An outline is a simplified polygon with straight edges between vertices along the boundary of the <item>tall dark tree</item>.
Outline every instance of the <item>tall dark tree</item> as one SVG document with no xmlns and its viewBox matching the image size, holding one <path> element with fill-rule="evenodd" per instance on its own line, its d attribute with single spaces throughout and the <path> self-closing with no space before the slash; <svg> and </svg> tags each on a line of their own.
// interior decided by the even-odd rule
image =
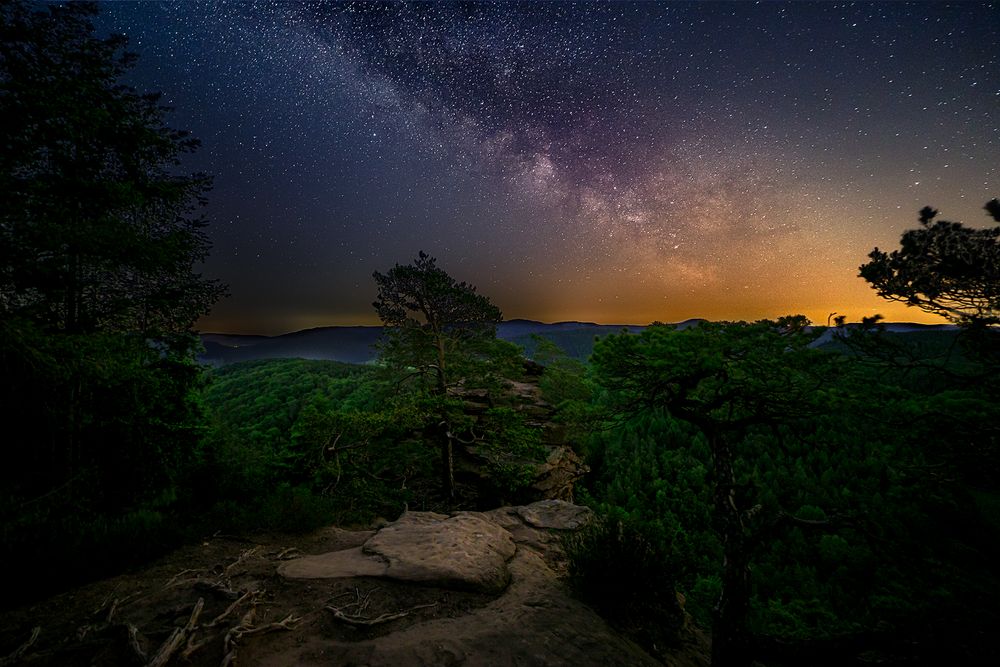
<svg viewBox="0 0 1000 667">
<path fill-rule="evenodd" d="M 168 128 L 158 94 L 141 94 L 119 80 L 136 59 L 124 50 L 124 37 L 97 38 L 91 20 L 98 8 L 89 2 L 36 7 L 24 2 L 5 2 L 0 9 L 0 202 L 0 309 L 8 317 L 24 317 L 53 332 L 131 332 L 153 340 L 181 337 L 221 294 L 220 285 L 199 275 L 194 268 L 206 256 L 209 245 L 196 210 L 211 182 L 204 175 L 183 173 L 178 169 L 180 157 L 198 145 L 187 133 Z"/>
<path fill-rule="evenodd" d="M 919 213 L 919 227 L 903 233 L 899 249 L 887 253 L 876 248 L 869 254 L 870 261 L 860 267 L 860 275 L 884 298 L 906 304 L 945 318 L 960 327 L 956 349 L 964 353 L 964 359 L 953 360 L 951 350 L 937 362 L 929 362 L 900 343 L 875 333 L 859 331 L 845 339 L 853 346 L 897 367 L 907 367 L 932 372 L 924 388 L 937 387 L 942 393 L 929 399 L 929 408 L 935 412 L 942 435 L 935 440 L 949 445 L 941 448 L 966 477 L 995 486 L 1000 478 L 1000 431 L 994 418 L 986 418 L 1000 393 L 1000 286 L 1000 225 L 974 229 L 960 223 L 937 219 L 938 211 L 925 206 Z M 1000 222 L 1000 200 L 993 199 L 983 207 L 995 222 Z"/>
<path fill-rule="evenodd" d="M 196 272 L 210 247 L 198 209 L 210 184 L 204 175 L 183 173 L 179 159 L 198 145 L 185 133 L 168 128 L 157 95 L 141 94 L 120 81 L 136 58 L 125 51 L 124 37 L 98 38 L 91 20 L 98 10 L 94 3 L 41 4 L 15 0 L 0 2 L 0 372 L 6 377 L 0 392 L 0 416 L 6 426 L 0 519 L 5 536 L 4 555 L 32 561 L 40 536 L 53 531 L 83 535 L 88 521 L 100 522 L 137 508 L 166 505 L 173 496 L 180 470 L 191 461 L 201 431 L 195 390 L 201 374 L 192 357 L 197 341 L 191 327 L 221 294 L 223 287 Z"/>
<path fill-rule="evenodd" d="M 712 665 L 722 666 L 749 665 L 753 658 L 747 619 L 751 596 L 750 563 L 754 550 L 778 528 L 802 522 L 780 507 L 762 507 L 755 479 L 738 479 L 737 469 L 748 447 L 747 440 L 757 433 L 776 434 L 808 422 L 808 417 L 818 413 L 826 397 L 822 391 L 837 371 L 832 357 L 807 347 L 814 336 L 805 329 L 806 319 L 799 316 L 753 323 L 706 323 L 681 331 L 665 326 L 651 326 L 638 335 L 623 334 L 604 338 L 596 344 L 592 362 L 599 382 L 605 386 L 620 409 L 629 412 L 652 409 L 665 411 L 670 417 L 694 427 L 704 437 L 711 455 L 714 529 L 723 547 L 722 587 L 713 622 Z"/>
<path fill-rule="evenodd" d="M 396 265 L 386 273 L 374 272 L 378 295 L 373 305 L 387 330 L 382 352 L 382 359 L 405 364 L 432 380 L 434 392 L 443 396 L 450 382 L 461 377 L 462 366 L 477 359 L 488 345 L 496 340 L 496 327 L 502 320 L 502 313 L 488 298 L 478 293 L 473 285 L 457 281 L 437 266 L 435 258 L 421 252 L 411 265 Z M 453 375 L 453 366 L 459 367 Z"/>
<path fill-rule="evenodd" d="M 411 265 L 396 265 L 386 273 L 373 273 L 379 293 L 373 305 L 385 327 L 384 339 L 380 348 L 380 361 L 407 377 L 419 380 L 433 398 L 437 435 L 442 447 L 443 482 L 449 496 L 454 494 L 454 442 L 456 435 L 446 410 L 448 388 L 459 382 L 474 383 L 509 374 L 512 364 L 521 360 L 516 347 L 496 338 L 496 327 L 502 320 L 501 310 L 469 284 L 457 281 L 437 266 L 434 258 L 421 251 Z"/>
</svg>

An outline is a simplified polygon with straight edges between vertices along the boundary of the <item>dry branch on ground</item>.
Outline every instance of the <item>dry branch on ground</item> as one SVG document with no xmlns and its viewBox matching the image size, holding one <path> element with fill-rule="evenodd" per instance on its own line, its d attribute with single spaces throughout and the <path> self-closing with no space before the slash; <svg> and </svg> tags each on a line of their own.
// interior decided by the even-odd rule
<svg viewBox="0 0 1000 667">
<path fill-rule="evenodd" d="M 365 615 L 371 601 L 371 596 L 379 587 L 375 587 L 363 594 L 358 587 L 354 589 L 355 601 L 340 607 L 328 605 L 324 608 L 331 612 L 336 619 L 354 626 L 372 626 L 405 617 L 414 611 L 435 606 L 438 603 L 432 603 L 417 605 L 401 611 L 389 613 L 384 613 L 374 617 L 369 617 Z M 350 592 L 346 592 L 333 599 L 352 594 Z"/>
</svg>

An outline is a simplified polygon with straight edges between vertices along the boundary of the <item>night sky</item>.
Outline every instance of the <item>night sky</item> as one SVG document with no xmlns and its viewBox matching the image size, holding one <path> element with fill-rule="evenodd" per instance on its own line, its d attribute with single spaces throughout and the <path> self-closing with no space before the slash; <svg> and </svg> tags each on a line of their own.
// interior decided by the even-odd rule
<svg viewBox="0 0 1000 667">
<path fill-rule="evenodd" d="M 984 202 L 1000 194 L 1000 8 L 983 3 L 573 3 L 381 5 L 369 3 L 103 2 L 100 31 L 126 33 L 141 60 L 128 81 L 143 91 L 163 91 L 171 126 L 188 129 L 204 144 L 184 165 L 216 176 L 207 214 L 213 250 L 204 272 L 229 284 L 231 295 L 198 324 L 204 330 L 270 334 L 332 324 L 375 324 L 373 271 L 409 262 L 423 249 L 454 277 L 474 283 L 511 317 L 641 324 L 690 318 L 753 319 L 801 312 L 822 325 L 834 310 L 852 321 L 878 311 L 893 320 L 941 321 L 879 299 L 856 274 L 872 247 L 893 248 L 925 204 L 940 209 L 944 218 L 985 226 Z"/>
</svg>

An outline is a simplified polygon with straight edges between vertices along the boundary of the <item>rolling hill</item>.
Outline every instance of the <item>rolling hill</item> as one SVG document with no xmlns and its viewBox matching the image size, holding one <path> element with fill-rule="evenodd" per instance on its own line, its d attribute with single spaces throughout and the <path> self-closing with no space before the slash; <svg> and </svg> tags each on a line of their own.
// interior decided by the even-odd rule
<svg viewBox="0 0 1000 667">
<path fill-rule="evenodd" d="M 199 357 L 200 361 L 212 365 L 221 365 L 257 359 L 282 358 L 299 358 L 338 361 L 352 363 L 366 363 L 374 360 L 377 354 L 375 346 L 381 336 L 382 328 L 378 326 L 333 326 L 316 328 L 275 336 L 266 336 L 217 333 L 202 333 L 201 337 L 205 350 Z M 640 331 L 645 327 L 630 325 L 605 325 L 587 322 L 572 322 L 544 323 L 530 320 L 517 319 L 504 322 L 498 326 L 498 336 L 524 347 L 529 357 L 535 348 L 532 336 L 537 334 L 551 340 L 575 358 L 586 359 L 591 353 L 595 337 L 619 332 L 626 329 L 633 332 Z"/>
<path fill-rule="evenodd" d="M 381 336 L 382 328 L 378 326 L 332 326 L 309 329 L 275 336 L 246 335 L 222 333 L 204 333 L 200 335 L 206 351 L 198 357 L 204 363 L 217 366 L 258 359 L 295 358 L 338 361 L 357 364 L 368 363 L 377 357 L 376 345 Z M 523 347 L 527 357 L 532 357 L 538 345 L 532 337 L 537 335 L 552 341 L 571 357 L 585 361 L 592 354 L 595 338 L 623 331 L 640 332 L 646 326 L 628 325 L 611 325 L 574 321 L 547 323 L 523 319 L 514 319 L 499 324 L 498 336 Z M 907 323 L 885 323 L 887 333 L 898 335 L 920 334 L 919 338 L 935 341 L 938 346 L 945 344 L 940 339 L 950 340 L 955 327 L 951 325 L 927 325 Z M 839 345 L 833 337 L 834 330 L 829 328 L 812 346 L 836 349 Z M 703 320 L 693 319 L 676 324 L 681 329 L 696 325 Z"/>
</svg>

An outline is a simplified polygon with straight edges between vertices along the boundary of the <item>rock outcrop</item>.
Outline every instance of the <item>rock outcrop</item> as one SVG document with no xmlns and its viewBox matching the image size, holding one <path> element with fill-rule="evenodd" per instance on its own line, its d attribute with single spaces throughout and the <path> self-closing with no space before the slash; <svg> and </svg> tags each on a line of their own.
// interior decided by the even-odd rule
<svg viewBox="0 0 1000 667">
<path fill-rule="evenodd" d="M 371 536 L 360 548 L 288 561 L 278 568 L 287 579 L 370 576 L 461 590 L 491 590 L 497 597 L 465 614 L 451 618 L 429 618 L 380 637 L 362 638 L 355 642 L 331 642 L 325 647 L 314 641 L 268 662 L 258 655 L 259 664 L 321 664 L 331 663 L 375 666 L 406 665 L 573 665 L 661 665 L 636 644 L 613 631 L 596 613 L 568 595 L 559 575 L 565 567 L 560 535 L 585 525 L 591 518 L 590 510 L 563 501 L 551 500 L 525 506 L 501 508 L 487 512 L 459 512 L 451 516 L 411 512 Z"/>
<path fill-rule="evenodd" d="M 515 554 L 516 548 L 511 534 L 482 515 L 467 512 L 449 516 L 428 512 L 407 512 L 397 521 L 387 525 L 366 541 L 362 547 L 306 557 L 290 561 L 279 567 L 279 573 L 289 578 L 326 578 L 376 576 L 437 587 L 496 594 L 505 589 L 511 580 L 507 563 Z"/>
<path fill-rule="evenodd" d="M 708 643 L 696 627 L 685 627 L 676 644 L 653 656 L 609 626 L 600 616 L 570 595 L 561 576 L 568 565 L 562 549 L 563 536 L 591 520 L 590 510 L 555 499 L 527 505 L 447 515 L 413 511 L 378 531 L 345 530 L 331 526 L 303 536 L 259 536 L 254 540 L 218 535 L 184 547 L 141 570 L 121 574 L 0 615 L 0 655 L 18 654 L 18 663 L 32 666 L 172 664 L 208 667 L 230 664 L 261 666 L 504 666 L 586 667 L 664 665 L 671 667 L 708 667 Z"/>
<path fill-rule="evenodd" d="M 555 408 L 543 399 L 538 383 L 543 368 L 530 361 L 524 381 L 510 382 L 504 400 L 523 416 L 527 425 L 538 430 L 541 435 L 541 444 L 545 451 L 544 461 L 534 464 L 533 482 L 520 492 L 515 501 L 529 503 L 546 499 L 557 499 L 572 502 L 575 485 L 589 470 L 568 439 L 566 426 L 557 421 Z M 464 481 L 480 488 L 480 494 L 488 506 L 493 506 L 488 475 L 484 472 L 488 462 L 477 444 L 470 444 L 456 450 L 456 473 Z M 459 387 L 452 390 L 452 395 L 462 400 L 465 414 L 478 419 L 492 406 L 488 391 Z"/>
</svg>

